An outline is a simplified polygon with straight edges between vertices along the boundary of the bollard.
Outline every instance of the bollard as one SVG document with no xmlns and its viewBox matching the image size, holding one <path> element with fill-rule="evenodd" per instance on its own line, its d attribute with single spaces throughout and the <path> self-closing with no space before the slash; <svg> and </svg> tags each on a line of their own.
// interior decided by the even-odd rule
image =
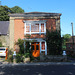
<svg viewBox="0 0 75 75">
<path fill-rule="evenodd" d="M 8 50 L 8 48 L 6 48 L 6 53 L 5 60 L 7 60 Z"/>
<path fill-rule="evenodd" d="M 63 51 L 63 54 L 62 54 L 64 58 L 64 61 L 67 61 L 67 58 L 66 51 Z"/>
<path fill-rule="evenodd" d="M 13 58 L 13 63 L 16 63 L 16 51 L 14 51 Z"/>
</svg>

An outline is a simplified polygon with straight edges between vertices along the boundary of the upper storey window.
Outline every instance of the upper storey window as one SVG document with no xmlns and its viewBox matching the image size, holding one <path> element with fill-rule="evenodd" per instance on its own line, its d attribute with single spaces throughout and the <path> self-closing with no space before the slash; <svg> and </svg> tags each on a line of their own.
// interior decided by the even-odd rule
<svg viewBox="0 0 75 75">
<path fill-rule="evenodd" d="M 34 34 L 46 34 L 46 20 L 41 20 L 39 21 L 24 21 L 25 23 L 24 34 L 26 35 L 27 34 L 31 34 L 29 35 Z"/>
</svg>

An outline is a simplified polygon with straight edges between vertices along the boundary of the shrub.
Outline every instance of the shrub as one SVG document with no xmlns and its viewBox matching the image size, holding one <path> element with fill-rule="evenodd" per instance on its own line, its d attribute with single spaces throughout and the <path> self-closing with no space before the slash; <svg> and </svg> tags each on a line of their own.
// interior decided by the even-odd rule
<svg viewBox="0 0 75 75">
<path fill-rule="evenodd" d="M 20 54 L 16 54 L 16 61 L 17 63 L 22 62 L 23 62 L 23 57 L 21 56 L 24 56 Z"/>
<path fill-rule="evenodd" d="M 59 32 L 57 31 L 53 31 L 49 32 L 47 29 L 47 33 L 46 38 L 48 51 L 49 55 L 60 55 L 62 51 L 62 45 L 61 36 Z"/>
<path fill-rule="evenodd" d="M 9 62 L 13 62 L 13 52 L 10 50 L 8 50 L 8 57 L 7 61 Z"/>
</svg>

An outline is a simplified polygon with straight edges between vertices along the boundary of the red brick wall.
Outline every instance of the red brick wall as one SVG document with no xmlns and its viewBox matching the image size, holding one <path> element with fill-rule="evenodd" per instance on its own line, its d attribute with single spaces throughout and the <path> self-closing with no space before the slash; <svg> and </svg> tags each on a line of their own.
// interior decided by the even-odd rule
<svg viewBox="0 0 75 75">
<path fill-rule="evenodd" d="M 24 37 L 24 26 L 23 19 L 15 19 L 14 22 L 14 41 L 16 41 L 20 38 L 23 39 Z M 38 20 L 46 20 L 47 22 L 46 23 L 46 27 L 50 32 L 52 26 L 54 31 L 55 29 L 56 31 L 56 23 L 55 19 L 35 19 Z M 42 34 L 41 35 L 37 34 L 33 34 L 32 33 L 31 38 L 44 38 L 46 36 Z M 25 20 L 26 20 L 26 19 L 25 18 Z M 33 20 L 33 19 L 32 18 L 32 20 Z"/>
<path fill-rule="evenodd" d="M 16 41 L 20 38 L 23 39 L 24 37 L 24 24 L 22 20 L 18 20 L 16 19 L 14 23 L 14 41 Z"/>
</svg>

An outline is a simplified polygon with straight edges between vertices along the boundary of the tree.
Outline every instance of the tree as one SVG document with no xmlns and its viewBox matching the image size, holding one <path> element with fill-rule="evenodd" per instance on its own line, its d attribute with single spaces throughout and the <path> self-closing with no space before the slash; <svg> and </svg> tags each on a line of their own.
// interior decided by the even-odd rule
<svg viewBox="0 0 75 75">
<path fill-rule="evenodd" d="M 8 15 L 12 13 L 24 13 L 24 10 L 18 6 L 14 6 L 13 8 L 9 8 L 8 6 L 0 6 L 0 21 L 9 21 L 9 16 Z"/>
<path fill-rule="evenodd" d="M 15 7 L 11 8 L 12 12 L 15 13 L 24 13 L 24 10 L 18 6 L 13 6 Z"/>
<path fill-rule="evenodd" d="M 63 35 L 64 40 L 67 42 L 71 36 L 70 34 L 67 34 Z"/>
<path fill-rule="evenodd" d="M 8 14 L 12 13 L 11 12 L 11 9 L 7 6 L 0 6 L 0 21 L 8 21 L 9 19 Z"/>
<path fill-rule="evenodd" d="M 70 37 L 72 36 L 69 34 L 65 34 L 64 36 L 63 34 L 62 41 L 62 49 L 65 50 L 66 48 L 66 42 L 68 42 Z"/>
<path fill-rule="evenodd" d="M 60 55 L 62 50 L 61 47 L 62 49 L 61 45 L 62 46 L 61 36 L 59 32 L 57 31 L 53 31 L 49 32 L 47 29 L 47 33 L 46 38 L 48 51 L 49 55 Z"/>
</svg>

